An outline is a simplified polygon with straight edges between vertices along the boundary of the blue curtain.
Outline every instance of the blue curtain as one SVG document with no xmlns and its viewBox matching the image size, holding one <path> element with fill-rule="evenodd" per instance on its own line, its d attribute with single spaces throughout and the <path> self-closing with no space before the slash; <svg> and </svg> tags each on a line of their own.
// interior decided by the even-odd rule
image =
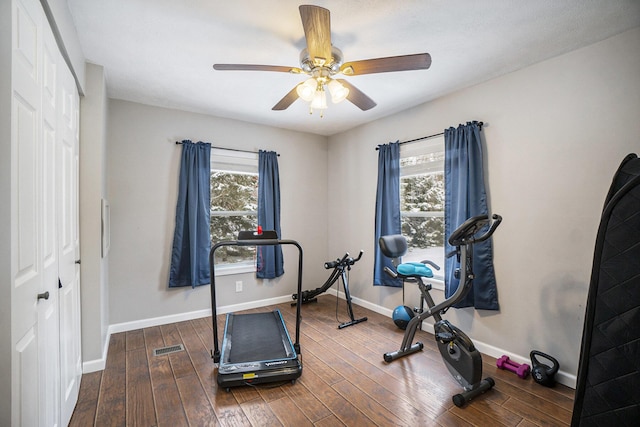
<svg viewBox="0 0 640 427">
<path fill-rule="evenodd" d="M 280 226 L 280 195 L 279 172 L 276 152 L 259 150 L 259 171 L 258 194 L 258 225 L 262 226 L 262 230 L 275 230 L 279 238 L 282 238 Z M 267 279 L 278 277 L 284 274 L 283 261 L 283 256 L 281 246 L 257 246 L 257 277 Z"/>
<path fill-rule="evenodd" d="M 488 214 L 488 210 L 483 171 L 483 157 L 480 133 L 480 125 L 476 122 L 470 122 L 457 128 L 452 127 L 444 131 L 445 143 L 445 236 L 449 236 L 455 229 L 467 219 L 473 216 Z M 492 240 L 488 240 L 474 245 L 473 268 L 475 276 L 471 290 L 455 307 L 473 307 L 477 309 L 498 310 L 497 288 L 493 264 Z M 453 276 L 459 265 L 455 256 L 445 259 L 445 297 L 452 296 L 459 284 L 459 280 Z M 449 253 L 454 249 L 445 241 L 445 252 Z"/>
<path fill-rule="evenodd" d="M 401 233 L 400 200 L 400 163 L 399 142 L 378 146 L 378 175 L 375 213 L 374 286 L 381 286 L 402 287 L 402 279 L 393 279 L 384 272 L 384 266 L 393 267 L 391 260 L 383 255 L 379 247 L 378 241 L 381 236 Z"/>
<path fill-rule="evenodd" d="M 169 287 L 176 287 L 189 286 L 194 287 L 210 283 L 209 264 L 208 257 L 211 246 L 210 235 L 210 156 L 211 146 L 207 143 L 200 142 L 182 141 L 182 148 L 176 216 L 169 281 Z"/>
</svg>

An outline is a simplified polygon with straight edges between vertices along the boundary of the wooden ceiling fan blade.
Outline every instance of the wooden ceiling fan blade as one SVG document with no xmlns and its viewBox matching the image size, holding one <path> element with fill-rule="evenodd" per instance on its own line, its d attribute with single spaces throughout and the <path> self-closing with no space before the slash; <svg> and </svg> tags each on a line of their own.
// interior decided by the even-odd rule
<svg viewBox="0 0 640 427">
<path fill-rule="evenodd" d="M 299 9 L 304 30 L 308 51 L 310 58 L 316 62 L 316 65 L 321 65 L 331 60 L 331 39 L 330 16 L 329 10 L 318 6 L 310 5 L 300 5 Z"/>
<path fill-rule="evenodd" d="M 359 108 L 364 111 L 366 111 L 376 106 L 376 102 L 374 101 L 361 91 L 347 81 L 343 79 L 335 79 L 339 82 L 345 87 L 349 89 L 349 93 L 347 99 Z"/>
<path fill-rule="evenodd" d="M 431 56 L 427 53 L 405 55 L 348 62 L 343 64 L 340 69 L 343 74 L 348 75 L 357 75 L 390 72 L 416 70 L 429 68 L 431 64 Z"/>
<path fill-rule="evenodd" d="M 298 74 L 304 72 L 299 68 L 293 67 L 266 65 L 239 64 L 238 64 L 214 64 L 213 67 L 216 70 L 223 70 L 246 71 L 265 71 L 284 72 Z"/>
<path fill-rule="evenodd" d="M 297 86 L 295 86 L 292 90 L 285 95 L 277 104 L 272 107 L 272 110 L 277 111 L 285 110 L 298 99 Z"/>
</svg>

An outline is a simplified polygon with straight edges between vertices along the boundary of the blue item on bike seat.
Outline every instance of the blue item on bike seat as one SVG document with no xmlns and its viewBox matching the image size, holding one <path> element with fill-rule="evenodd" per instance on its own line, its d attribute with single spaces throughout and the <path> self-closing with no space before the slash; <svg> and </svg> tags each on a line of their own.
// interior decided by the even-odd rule
<svg viewBox="0 0 640 427">
<path fill-rule="evenodd" d="M 431 269 L 422 263 L 416 262 L 409 262 L 400 264 L 397 268 L 397 272 L 405 276 L 412 276 L 429 277 L 429 278 L 433 277 L 433 273 Z"/>
</svg>

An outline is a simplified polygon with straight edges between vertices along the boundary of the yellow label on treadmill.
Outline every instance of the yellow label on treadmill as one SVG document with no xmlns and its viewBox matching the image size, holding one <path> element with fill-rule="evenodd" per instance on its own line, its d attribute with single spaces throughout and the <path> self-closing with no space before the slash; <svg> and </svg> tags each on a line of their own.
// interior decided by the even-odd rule
<svg viewBox="0 0 640 427">
<path fill-rule="evenodd" d="M 256 374 L 254 373 L 245 373 L 247 374 L 243 374 L 243 379 L 251 379 L 256 377 Z"/>
</svg>

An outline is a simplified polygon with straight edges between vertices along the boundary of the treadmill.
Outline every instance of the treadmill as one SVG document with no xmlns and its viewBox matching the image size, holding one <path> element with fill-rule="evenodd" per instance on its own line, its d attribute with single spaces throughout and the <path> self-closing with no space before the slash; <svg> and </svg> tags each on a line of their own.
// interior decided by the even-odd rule
<svg viewBox="0 0 640 427">
<path fill-rule="evenodd" d="M 302 375 L 302 367 L 299 342 L 300 336 L 303 251 L 299 243 L 293 240 L 280 240 L 275 231 L 240 231 L 237 241 L 223 241 L 213 245 L 209 255 L 211 284 L 211 299 L 214 348 L 211 353 L 213 360 L 218 365 L 217 384 L 229 391 L 231 387 L 275 382 L 294 381 Z M 222 246 L 262 246 L 264 245 L 295 245 L 299 252 L 295 341 L 292 342 L 281 314 L 277 309 L 270 312 L 241 314 L 227 313 L 221 350 L 219 346 L 215 284 L 215 251 Z"/>
</svg>

